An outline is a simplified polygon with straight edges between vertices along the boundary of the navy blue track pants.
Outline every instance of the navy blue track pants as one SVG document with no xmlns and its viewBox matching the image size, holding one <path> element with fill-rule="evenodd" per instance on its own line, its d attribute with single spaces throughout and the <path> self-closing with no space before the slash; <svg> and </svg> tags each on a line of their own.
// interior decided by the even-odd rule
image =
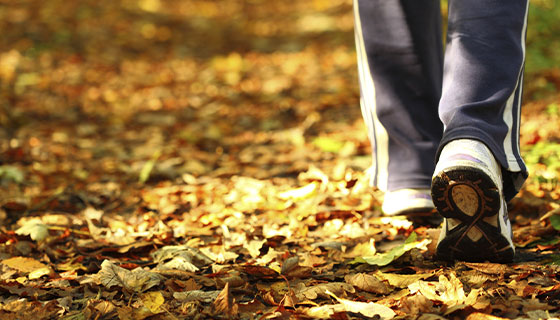
<svg viewBox="0 0 560 320">
<path fill-rule="evenodd" d="M 504 192 L 507 200 L 513 198 L 527 177 L 527 171 L 519 152 L 519 127 L 528 4 L 528 0 L 450 0 L 446 48 L 443 52 L 440 0 L 354 0 L 356 41 L 360 81 L 362 113 L 368 129 L 373 151 L 373 184 L 383 191 L 392 191 L 404 188 L 429 188 L 436 160 L 442 147 L 449 141 L 464 138 L 476 139 L 487 145 L 503 168 Z"/>
</svg>

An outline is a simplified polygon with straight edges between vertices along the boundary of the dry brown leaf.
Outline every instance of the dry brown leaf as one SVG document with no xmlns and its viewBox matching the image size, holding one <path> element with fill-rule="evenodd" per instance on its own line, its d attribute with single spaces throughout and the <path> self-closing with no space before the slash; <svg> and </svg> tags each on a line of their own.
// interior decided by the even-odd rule
<svg viewBox="0 0 560 320">
<path fill-rule="evenodd" d="M 391 292 L 391 289 L 386 282 L 380 280 L 375 276 L 370 275 L 363 273 L 358 273 L 360 274 L 348 275 L 345 276 L 345 281 L 348 283 L 361 290 L 368 292 L 385 295 Z"/>
<path fill-rule="evenodd" d="M 229 289 L 229 285 L 227 282 L 224 288 L 218 295 L 213 303 L 214 311 L 219 314 L 225 314 L 229 316 L 233 316 L 238 314 L 238 307 Z"/>
<path fill-rule="evenodd" d="M 240 267 L 241 271 L 253 276 L 261 278 L 275 278 L 279 276 L 279 273 L 272 269 L 264 266 L 250 265 L 245 265 Z"/>
<path fill-rule="evenodd" d="M 287 278 L 291 279 L 296 278 L 310 278 L 313 272 L 313 268 L 305 266 L 301 266 L 297 265 L 284 274 Z"/>
<path fill-rule="evenodd" d="M 434 273 L 416 274 L 400 274 L 384 273 L 378 270 L 374 275 L 378 278 L 386 281 L 392 286 L 400 288 L 407 288 L 411 284 L 420 280 L 425 279 L 432 276 Z"/>
<path fill-rule="evenodd" d="M 223 287 L 226 285 L 224 284 L 229 284 L 230 287 L 239 287 L 245 284 L 246 282 L 245 280 L 238 275 L 233 275 L 225 277 L 215 279 L 218 286 L 219 287 Z"/>
<path fill-rule="evenodd" d="M 329 297 L 327 291 L 337 295 L 344 295 L 348 292 L 352 293 L 356 291 L 353 286 L 347 283 L 341 282 L 331 282 L 315 285 L 316 286 L 306 287 L 302 282 L 297 286 L 295 290 L 296 296 L 299 301 L 306 300 L 306 299 L 313 300 L 319 297 L 325 298 Z"/>
<path fill-rule="evenodd" d="M 401 306 L 401 310 L 412 317 L 416 315 L 429 313 L 430 312 L 434 312 L 433 307 L 433 302 L 424 296 L 418 293 L 413 295 L 408 295 L 400 299 Z"/>
<path fill-rule="evenodd" d="M 326 263 L 326 259 L 322 257 L 313 254 L 307 253 L 303 255 L 301 260 L 300 263 L 301 266 L 312 267 L 316 267 L 322 265 Z"/>
<path fill-rule="evenodd" d="M 298 256 L 294 256 L 287 258 L 282 264 L 281 270 L 281 274 L 284 274 L 288 272 L 297 266 L 298 266 L 299 258 Z"/>
<path fill-rule="evenodd" d="M 183 246 L 166 246 L 152 253 L 151 255 L 156 263 L 159 263 L 158 268 L 163 270 L 168 269 L 174 269 L 192 272 L 198 271 L 202 267 L 206 266 L 212 263 L 213 261 L 199 250 L 191 247 L 182 245 Z"/>
<path fill-rule="evenodd" d="M 137 268 L 131 271 L 120 267 L 105 259 L 101 265 L 101 270 L 97 273 L 97 278 L 105 287 L 110 288 L 114 286 L 120 287 L 131 293 L 134 292 L 143 292 L 157 285 L 162 281 L 163 277 L 156 273 L 146 271 L 140 268 Z"/>
<path fill-rule="evenodd" d="M 213 291 L 191 290 L 193 291 L 175 292 L 173 294 L 173 298 L 181 302 L 198 301 L 208 303 L 214 301 L 217 297 L 220 292 L 217 290 Z"/>
<path fill-rule="evenodd" d="M 117 312 L 119 320 L 143 320 L 150 317 L 154 316 L 154 315 L 148 308 L 143 306 L 139 308 L 134 308 L 126 306 L 125 307 L 121 307 L 117 308 Z M 86 318 L 88 319 L 93 318 L 91 319 L 96 319 L 93 317 L 89 317 L 91 318 Z"/>
<path fill-rule="evenodd" d="M 502 275 L 511 270 L 511 268 L 505 264 L 491 263 L 487 262 L 483 263 L 463 262 L 463 264 L 473 269 L 483 273 L 495 275 Z"/>
<path fill-rule="evenodd" d="M 475 307 L 477 303 L 477 299 L 481 293 L 481 289 L 472 289 L 467 296 L 463 290 L 463 285 L 453 272 L 451 272 L 448 279 L 445 275 L 440 275 L 439 282 L 418 281 L 408 286 L 412 294 L 419 292 L 427 298 L 433 301 L 438 301 L 442 303 L 447 307 L 446 314 L 450 313 L 458 309 L 461 309 L 467 306 Z"/>
</svg>

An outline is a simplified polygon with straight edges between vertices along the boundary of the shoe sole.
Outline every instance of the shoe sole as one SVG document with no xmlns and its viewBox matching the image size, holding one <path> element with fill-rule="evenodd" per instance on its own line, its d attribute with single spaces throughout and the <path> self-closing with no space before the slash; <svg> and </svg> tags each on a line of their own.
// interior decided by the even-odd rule
<svg viewBox="0 0 560 320">
<path fill-rule="evenodd" d="M 504 262 L 513 261 L 514 251 L 509 242 L 501 233 L 499 221 L 496 220 L 498 226 L 491 225 L 487 220 L 498 219 L 502 217 L 495 217 L 500 211 L 502 200 L 498 188 L 491 178 L 483 171 L 474 167 L 460 166 L 446 169 L 440 172 L 433 178 L 431 192 L 433 201 L 439 213 L 445 218 L 457 219 L 460 223 L 456 227 L 447 232 L 446 236 L 439 242 L 436 252 L 436 258 L 443 260 L 481 261 Z M 467 234 L 475 227 L 481 232 L 482 237 L 474 242 Z"/>
</svg>

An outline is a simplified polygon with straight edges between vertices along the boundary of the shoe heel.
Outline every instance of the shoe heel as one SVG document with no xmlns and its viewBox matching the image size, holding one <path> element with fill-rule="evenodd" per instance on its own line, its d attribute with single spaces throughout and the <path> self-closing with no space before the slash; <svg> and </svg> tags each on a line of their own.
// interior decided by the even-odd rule
<svg viewBox="0 0 560 320">
<path fill-rule="evenodd" d="M 431 192 L 434 204 L 441 215 L 446 218 L 454 218 L 462 221 L 471 217 L 491 217 L 495 215 L 499 212 L 501 203 L 501 197 L 498 188 L 490 177 L 482 171 L 472 167 L 454 167 L 440 172 L 433 178 Z"/>
</svg>

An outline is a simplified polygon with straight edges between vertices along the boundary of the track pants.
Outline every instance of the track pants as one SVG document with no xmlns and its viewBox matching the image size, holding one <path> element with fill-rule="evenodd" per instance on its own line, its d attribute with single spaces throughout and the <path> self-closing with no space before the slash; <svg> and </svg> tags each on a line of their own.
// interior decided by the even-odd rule
<svg viewBox="0 0 560 320">
<path fill-rule="evenodd" d="M 446 48 L 443 52 L 440 0 L 354 0 L 356 42 L 360 80 L 362 114 L 367 125 L 373 152 L 373 185 L 384 191 L 392 191 L 404 188 L 429 188 L 436 160 L 442 147 L 449 141 L 462 138 L 477 139 L 488 146 L 502 167 L 506 200 L 513 198 L 527 177 L 527 171 L 519 152 L 519 126 L 525 47 L 528 0 L 450 0 Z"/>
</svg>

